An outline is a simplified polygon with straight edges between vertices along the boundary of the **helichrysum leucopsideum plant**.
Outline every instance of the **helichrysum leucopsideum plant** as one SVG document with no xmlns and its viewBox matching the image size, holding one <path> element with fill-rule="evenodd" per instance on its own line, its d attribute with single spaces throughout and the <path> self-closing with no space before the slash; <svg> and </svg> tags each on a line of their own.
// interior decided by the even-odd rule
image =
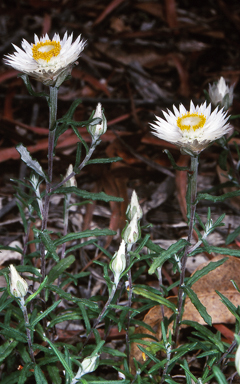
<svg viewBox="0 0 240 384">
<path fill-rule="evenodd" d="M 181 170 L 189 172 L 188 189 L 186 197 L 188 209 L 188 239 L 180 239 L 166 251 L 151 241 L 148 227 L 141 227 L 142 209 L 134 190 L 126 214 L 127 223 L 122 233 L 122 240 L 118 249 L 113 256 L 95 240 L 99 237 L 110 236 L 115 233 L 107 229 L 97 229 L 71 233 L 68 226 L 73 194 L 81 201 L 75 205 L 89 204 L 89 200 L 100 200 L 105 202 L 122 200 L 102 193 L 92 193 L 78 189 L 75 176 L 90 163 L 109 163 L 120 159 L 91 159 L 107 128 L 107 121 L 100 103 L 86 122 L 77 122 L 72 117 L 80 101 L 75 101 L 66 114 L 57 119 L 57 104 L 58 88 L 69 76 L 86 44 L 80 36 L 75 40 L 66 32 L 62 40 L 57 33 L 50 39 L 48 35 L 39 38 L 35 35 L 33 44 L 22 40 L 22 50 L 14 45 L 15 53 L 5 56 L 5 63 L 22 72 L 22 78 L 32 96 L 46 97 L 49 108 L 49 131 L 48 162 L 46 171 L 21 143 L 16 148 L 31 171 L 29 178 L 21 182 L 25 190 L 16 185 L 17 201 L 25 233 L 23 246 L 21 265 L 16 268 L 12 265 L 2 271 L 8 283 L 8 288 L 1 288 L 0 306 L 4 321 L 0 323 L 2 340 L 0 348 L 0 360 L 2 367 L 1 384 L 15 383 L 60 384 L 94 383 L 155 384 L 160 382 L 177 383 L 171 373 L 174 368 L 180 369 L 186 383 L 208 383 L 215 376 L 219 383 L 226 383 L 222 370 L 222 357 L 229 358 L 237 342 L 229 348 L 203 326 L 190 322 L 199 331 L 185 344 L 179 346 L 180 330 L 185 299 L 187 294 L 207 324 L 211 326 L 211 318 L 191 288 L 191 279 L 187 280 L 185 274 L 187 256 L 201 252 L 199 248 L 203 244 L 210 253 L 212 248 L 206 241 L 208 235 L 221 224 L 224 215 L 214 222 L 209 211 L 205 224 L 196 213 L 196 206 L 201 197 L 197 193 L 198 156 L 205 148 L 226 135 L 231 129 L 228 119 L 227 110 L 233 98 L 233 89 L 228 87 L 222 78 L 217 84 L 209 87 L 209 96 L 213 105 L 220 107 L 212 110 L 212 106 L 205 103 L 195 107 L 191 101 L 189 111 L 181 104 L 178 110 L 174 105 L 173 111 L 164 112 L 165 119 L 157 117 L 155 123 L 151 124 L 155 135 L 180 147 L 181 152 L 191 156 L 191 168 Z M 88 277 L 88 272 L 66 273 L 67 269 L 75 262 L 74 253 L 90 244 L 100 250 L 109 261 L 95 261 L 102 270 L 107 289 L 106 297 L 81 298 L 65 290 L 68 285 L 81 285 L 81 279 Z M 55 149 L 60 136 L 70 127 L 76 135 L 77 147 L 75 164 L 69 166 L 64 177 L 57 183 L 53 183 Z M 162 341 L 152 337 L 152 341 L 144 340 L 145 334 L 133 334 L 135 326 L 145 326 L 140 315 L 157 304 L 161 306 L 162 323 Z M 174 270 L 180 271 L 179 292 L 176 306 L 167 299 L 170 288 L 162 285 L 162 266 L 167 261 L 171 262 Z M 51 197 L 54 193 L 63 196 L 63 229 L 61 234 L 49 230 L 48 223 Z M 76 343 L 63 343 L 58 338 L 58 325 L 64 322 L 69 325 L 74 321 L 85 329 Z M 104 344 L 111 325 L 117 325 L 119 331 L 125 330 L 125 349 L 111 348 Z M 195 377 L 188 363 L 188 353 L 200 350 L 205 361 L 202 375 Z M 159 282 L 159 289 L 137 284 L 136 280 L 144 273 L 147 265 L 149 274 L 155 273 Z M 30 83 L 29 76 L 49 87 L 49 93 L 36 93 Z M 119 381 L 116 377 L 105 379 L 103 371 L 98 375 L 96 370 L 99 364 L 106 365 L 111 372 L 119 372 Z M 145 359 L 143 363 L 135 360 L 131 353 L 131 342 L 137 343 Z M 91 137 L 91 144 L 87 145 L 77 129 L 85 125 Z M 164 318 L 164 305 L 172 309 L 174 326 L 169 328 L 169 319 Z M 33 227 L 35 251 L 30 253 L 29 246 L 29 230 Z M 236 309 L 226 302 L 236 316 L 236 333 L 239 332 L 239 316 Z M 97 329 L 104 321 L 106 336 L 102 339 Z M 205 193 L 203 198 L 216 201 L 218 197 Z M 194 243 L 192 239 L 193 228 L 200 238 Z M 178 169 L 171 155 L 167 152 L 173 167 Z M 239 351 L 236 356 L 236 366 L 239 372 Z M 230 253 L 229 249 L 220 248 L 219 253 Z M 232 255 L 240 256 L 238 250 L 231 250 Z M 111 357 L 101 360 L 102 353 Z M 40 270 L 34 262 L 39 259 Z M 159 358 L 159 350 L 166 354 Z M 35 225 L 37 220 L 41 222 L 41 227 Z M 212 266 L 204 269 L 206 275 Z M 197 271 L 195 281 L 201 276 Z M 213 264 L 216 268 L 223 261 Z M 14 369 L 21 364 L 22 370 Z M 150 332 L 151 326 L 145 325 Z M 197 221 L 202 229 L 201 233 Z"/>
</svg>

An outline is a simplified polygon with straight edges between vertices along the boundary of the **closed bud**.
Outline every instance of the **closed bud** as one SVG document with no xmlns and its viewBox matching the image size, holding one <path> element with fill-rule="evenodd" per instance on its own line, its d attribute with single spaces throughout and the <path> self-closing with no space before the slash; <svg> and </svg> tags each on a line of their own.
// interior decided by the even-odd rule
<svg viewBox="0 0 240 384">
<path fill-rule="evenodd" d="M 77 187 L 77 184 L 75 176 L 72 177 L 67 181 L 66 182 L 64 185 L 66 187 Z M 71 163 L 69 166 L 66 174 L 65 177 L 66 179 L 73 171 L 73 167 Z"/>
<path fill-rule="evenodd" d="M 218 82 L 213 84 L 213 85 L 209 84 L 209 94 L 210 100 L 214 107 L 218 106 L 223 109 L 227 111 L 232 104 L 233 102 L 233 94 L 234 84 L 230 87 L 226 84 L 225 80 L 222 76 Z"/>
<path fill-rule="evenodd" d="M 240 377 L 240 346 L 239 344 L 235 355 L 235 364 L 237 371 Z"/>
<path fill-rule="evenodd" d="M 81 364 L 82 367 L 78 369 L 81 369 L 80 376 L 78 377 L 82 377 L 82 376 L 87 374 L 88 373 L 95 371 L 96 367 L 97 368 L 99 356 L 98 354 L 95 355 L 91 357 L 86 357 Z"/>
<path fill-rule="evenodd" d="M 137 195 L 135 191 L 135 189 L 132 194 L 131 201 L 127 208 L 126 215 L 129 220 L 133 220 L 131 219 L 133 218 L 135 213 L 137 213 L 137 220 L 139 220 L 142 218 L 143 214 L 141 206 L 139 204 Z"/>
<path fill-rule="evenodd" d="M 102 120 L 100 124 L 92 125 L 89 126 L 89 130 L 91 134 L 95 139 L 97 138 L 106 132 L 107 128 L 107 121 L 105 116 L 102 110 L 101 103 L 98 103 L 96 110 L 93 116 L 93 118 L 101 118 Z"/>
<path fill-rule="evenodd" d="M 11 264 L 9 267 L 10 271 L 10 291 L 13 296 L 17 298 L 23 298 L 27 293 L 28 289 L 28 285 L 26 281 L 20 276 L 15 267 Z"/>
<path fill-rule="evenodd" d="M 124 240 L 122 240 L 119 249 L 114 255 L 111 261 L 110 267 L 114 275 L 114 282 L 117 287 L 120 277 L 120 276 L 124 271 L 126 267 L 126 245 Z"/>
<path fill-rule="evenodd" d="M 127 224 L 122 233 L 122 237 L 127 244 L 133 244 L 137 242 L 140 237 L 140 225 L 139 227 L 137 212 L 136 212 L 133 217 L 129 224 Z"/>
</svg>

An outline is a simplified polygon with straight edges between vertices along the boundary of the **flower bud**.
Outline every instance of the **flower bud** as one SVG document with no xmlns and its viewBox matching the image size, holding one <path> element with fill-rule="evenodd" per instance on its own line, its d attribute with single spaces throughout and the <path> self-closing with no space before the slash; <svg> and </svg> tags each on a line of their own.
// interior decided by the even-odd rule
<svg viewBox="0 0 240 384">
<path fill-rule="evenodd" d="M 233 93 L 234 85 L 230 86 L 232 87 L 227 86 L 227 85 L 224 78 L 222 76 L 218 82 L 213 84 L 213 85 L 209 84 L 209 95 L 211 103 L 215 106 L 219 106 L 220 108 L 224 108 L 224 110 L 228 110 L 231 105 L 232 105 L 233 101 Z"/>
<path fill-rule="evenodd" d="M 239 344 L 235 355 L 235 365 L 238 373 L 240 376 L 240 346 Z"/>
<path fill-rule="evenodd" d="M 125 247 L 126 245 L 124 240 L 122 240 L 119 249 L 114 255 L 111 261 L 110 267 L 114 275 L 114 282 L 117 287 L 120 277 L 120 276 L 124 271 L 126 267 L 126 251 Z"/>
<path fill-rule="evenodd" d="M 133 217 L 129 224 L 127 224 L 122 233 L 122 237 L 128 245 L 129 244 L 133 244 L 137 242 L 140 237 L 140 227 L 138 223 L 138 219 L 137 212 L 136 212 Z"/>
<path fill-rule="evenodd" d="M 92 125 L 89 126 L 89 130 L 91 134 L 94 138 L 97 138 L 106 132 L 107 128 L 107 121 L 105 116 L 102 110 L 101 103 L 98 103 L 96 110 L 93 116 L 93 118 L 101 118 L 102 120 L 100 124 Z"/>
<path fill-rule="evenodd" d="M 91 357 L 86 357 L 81 364 L 82 367 L 78 369 L 81 369 L 79 378 L 88 373 L 95 371 L 96 367 L 97 368 L 99 356 L 97 353 L 96 355 L 95 355 Z"/>
<path fill-rule="evenodd" d="M 67 181 L 66 182 L 64 185 L 66 187 L 77 187 L 77 184 L 75 176 L 72 177 Z M 73 171 L 73 167 L 71 163 L 69 166 L 66 174 L 65 177 L 66 179 Z"/>
<path fill-rule="evenodd" d="M 17 298 L 23 298 L 27 293 L 28 289 L 28 285 L 26 281 L 20 276 L 15 267 L 11 264 L 9 267 L 10 271 L 10 291 L 13 296 Z"/>
<path fill-rule="evenodd" d="M 134 189 L 133 191 L 130 204 L 128 206 L 126 213 L 127 218 L 130 220 L 133 218 L 135 213 L 137 213 L 137 220 L 139 220 L 142 218 L 143 214 L 141 206 L 139 204 L 137 195 Z"/>
</svg>

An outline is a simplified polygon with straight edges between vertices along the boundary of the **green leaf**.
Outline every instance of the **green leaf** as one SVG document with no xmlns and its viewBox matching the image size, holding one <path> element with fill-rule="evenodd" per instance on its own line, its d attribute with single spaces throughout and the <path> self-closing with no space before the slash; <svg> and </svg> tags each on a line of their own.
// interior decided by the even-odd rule
<svg viewBox="0 0 240 384">
<path fill-rule="evenodd" d="M 76 187 L 61 187 L 57 189 L 52 193 L 70 194 L 74 194 L 73 193 L 80 197 L 84 199 L 97 200 L 107 202 L 113 201 L 118 202 L 122 202 L 123 200 L 122 198 L 108 195 L 105 193 L 104 192 L 94 193 L 83 190 L 81 190 Z"/>
<path fill-rule="evenodd" d="M 7 340 L 4 344 L 0 346 L 0 362 L 3 362 L 7 357 L 8 356 L 12 353 L 13 349 L 18 345 L 19 341 Z"/>
<path fill-rule="evenodd" d="M 169 150 L 165 149 L 164 148 L 163 153 L 166 153 L 170 161 L 172 166 L 175 170 L 182 171 L 189 171 L 189 167 L 183 167 L 179 166 L 176 164 L 174 159 L 172 155 Z"/>
<path fill-rule="evenodd" d="M 47 250 L 53 257 L 56 262 L 60 261 L 59 260 L 59 257 L 56 251 L 56 246 L 55 248 L 54 243 L 51 239 L 49 235 L 47 230 L 40 231 L 35 228 L 34 227 L 34 232 L 36 232 L 38 236 L 39 236 L 41 240 L 44 244 Z"/>
<path fill-rule="evenodd" d="M 240 317 L 237 312 L 237 309 L 231 301 L 221 293 L 220 292 L 216 290 L 216 293 L 220 296 L 221 300 L 226 306 L 229 310 L 235 317 L 238 321 L 239 323 L 240 321 Z"/>
<path fill-rule="evenodd" d="M 29 303 L 32 299 L 36 297 L 48 283 L 48 276 L 46 276 L 44 280 L 40 285 L 36 291 L 26 299 L 25 304 Z"/>
<path fill-rule="evenodd" d="M 16 200 L 16 204 L 18 207 L 21 218 L 23 223 L 24 231 L 26 233 L 27 233 L 28 223 L 27 224 L 26 213 L 24 211 L 22 206 L 19 201 Z"/>
<path fill-rule="evenodd" d="M 34 371 L 34 375 L 36 380 L 36 384 L 48 384 L 48 383 L 42 371 L 38 366 L 39 365 L 36 365 Z"/>
<path fill-rule="evenodd" d="M 166 260 L 167 260 L 182 249 L 184 247 L 190 243 L 185 240 L 186 239 L 180 239 L 180 240 L 173 244 L 166 250 L 161 251 L 161 255 L 155 259 L 148 272 L 149 274 L 153 274 L 156 270 L 158 268 L 162 266 Z"/>
<path fill-rule="evenodd" d="M 133 292 L 136 294 L 140 295 L 156 302 L 162 305 L 164 305 L 171 309 L 175 314 L 176 312 L 176 308 L 174 304 L 161 296 L 147 290 L 147 289 L 136 287 L 138 286 L 133 286 Z"/>
<path fill-rule="evenodd" d="M 202 336 L 203 337 L 204 337 L 212 342 L 214 346 L 218 348 L 223 354 L 224 350 L 224 346 L 222 342 L 218 340 L 217 336 L 215 335 L 208 329 L 204 326 L 194 321 L 185 320 L 181 322 L 181 324 L 185 324 L 190 326 L 194 328 L 198 331 L 199 331 Z"/>
<path fill-rule="evenodd" d="M 62 380 L 59 373 L 59 368 L 56 366 L 52 365 L 48 365 L 47 368 L 49 375 L 53 384 L 61 384 L 62 382 Z"/>
<path fill-rule="evenodd" d="M 16 371 L 14 372 L 10 374 L 9 374 L 3 378 L 1 380 L 1 384 L 11 384 L 9 383 L 13 384 L 17 383 L 20 375 L 20 372 L 18 371 Z"/>
<path fill-rule="evenodd" d="M 47 180 L 47 178 L 41 166 L 37 160 L 33 160 L 30 154 L 26 148 L 21 144 L 18 144 L 16 148 L 19 153 L 21 157 L 21 160 L 24 162 L 32 169 L 38 174 L 46 180 Z"/>
<path fill-rule="evenodd" d="M 199 201 L 204 199 L 207 200 L 215 202 L 222 202 L 228 198 L 231 198 L 236 197 L 240 195 L 240 190 L 235 191 L 231 192 L 230 192 L 223 194 L 219 196 L 214 196 L 207 193 L 199 193 L 195 202 L 196 203 L 200 202 Z"/>
<path fill-rule="evenodd" d="M 46 98 L 46 99 L 49 104 L 49 95 L 47 93 L 43 92 L 35 92 L 33 89 L 29 80 L 29 76 L 25 74 L 19 74 L 18 77 L 22 78 L 28 91 L 31 96 L 38 97 L 42 97 Z"/>
<path fill-rule="evenodd" d="M 51 328 L 57 324 L 65 321 L 69 321 L 70 322 L 75 320 L 79 320 L 81 319 L 81 315 L 80 317 L 79 313 L 69 312 L 71 313 L 66 313 L 62 315 L 60 315 L 58 314 L 48 325 L 49 330 Z"/>
<path fill-rule="evenodd" d="M 228 383 L 223 373 L 218 366 L 214 366 L 213 365 L 212 370 L 219 384 L 228 384 Z"/>
<path fill-rule="evenodd" d="M 111 158 L 102 158 L 92 159 L 87 162 L 86 165 L 93 164 L 106 164 L 120 161 L 123 159 L 120 157 L 115 157 Z"/>
<path fill-rule="evenodd" d="M 101 236 L 112 236 L 116 234 L 116 232 L 108 229 L 95 229 L 91 230 L 87 230 L 80 232 L 75 232 L 69 233 L 61 238 L 54 241 L 54 244 L 56 247 L 66 242 L 84 238 L 96 236 L 96 237 Z"/>
<path fill-rule="evenodd" d="M 48 275 L 48 283 L 52 283 L 75 261 L 75 257 L 72 255 L 69 256 L 59 261 L 50 271 Z"/>
<path fill-rule="evenodd" d="M 212 324 L 212 320 L 211 316 L 207 313 L 206 309 L 198 298 L 196 294 L 192 289 L 187 286 L 183 286 L 183 289 L 190 299 L 192 303 L 196 308 L 203 319 L 210 327 Z"/>
<path fill-rule="evenodd" d="M 191 287 L 196 281 L 221 265 L 229 258 L 224 258 L 216 262 L 209 262 L 209 264 L 201 269 L 201 270 L 196 271 L 187 281 L 186 285 L 187 287 Z"/>
<path fill-rule="evenodd" d="M 228 235 L 226 241 L 226 245 L 228 245 L 234 241 L 236 237 L 240 234 L 240 226 L 238 226 L 233 232 Z"/>
<path fill-rule="evenodd" d="M 8 326 L 2 323 L 0 323 L 0 328 L 2 328 L 1 334 L 8 339 L 11 339 L 25 343 L 27 340 L 27 335 L 14 328 Z"/>
<path fill-rule="evenodd" d="M 67 363 L 63 355 L 56 347 L 48 338 L 44 336 L 44 340 L 48 343 L 52 350 L 56 355 L 61 363 L 72 379 L 74 376 L 73 372 L 69 365 Z"/>
<path fill-rule="evenodd" d="M 44 318 L 50 313 L 58 306 L 61 301 L 61 299 L 60 299 L 51 306 L 49 307 L 42 313 L 38 316 L 31 322 L 30 323 L 31 327 L 33 327 L 40 321 Z"/>
</svg>

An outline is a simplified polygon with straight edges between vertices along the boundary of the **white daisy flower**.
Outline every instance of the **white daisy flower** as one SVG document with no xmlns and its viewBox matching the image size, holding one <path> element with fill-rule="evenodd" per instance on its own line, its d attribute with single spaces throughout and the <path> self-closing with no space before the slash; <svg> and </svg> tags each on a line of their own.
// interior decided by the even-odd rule
<svg viewBox="0 0 240 384">
<path fill-rule="evenodd" d="M 161 139 L 179 146 L 182 152 L 192 155 L 197 155 L 211 143 L 229 132 L 231 128 L 229 123 L 227 123 L 228 118 L 222 108 L 219 112 L 217 107 L 211 114 L 211 103 L 207 107 L 206 102 L 200 105 L 195 107 L 192 101 L 190 103 L 190 109 L 188 112 L 182 104 L 180 104 L 179 110 L 173 105 L 174 113 L 168 110 L 168 113 L 163 111 L 164 116 L 166 120 L 157 116 L 154 124 L 150 124 L 156 136 Z"/>
<path fill-rule="evenodd" d="M 73 34 L 68 37 L 67 31 L 61 41 L 59 34 L 55 33 L 51 41 L 47 34 L 39 39 L 36 34 L 34 37 L 34 44 L 29 44 L 24 38 L 22 41 L 22 49 L 13 44 L 13 45 L 16 50 L 13 54 L 6 55 L 4 62 L 17 70 L 26 74 L 40 81 L 46 85 L 59 87 L 66 78 L 71 72 L 72 68 L 76 62 L 86 43 L 85 41 L 81 40 L 81 34 L 72 44 Z"/>
</svg>

